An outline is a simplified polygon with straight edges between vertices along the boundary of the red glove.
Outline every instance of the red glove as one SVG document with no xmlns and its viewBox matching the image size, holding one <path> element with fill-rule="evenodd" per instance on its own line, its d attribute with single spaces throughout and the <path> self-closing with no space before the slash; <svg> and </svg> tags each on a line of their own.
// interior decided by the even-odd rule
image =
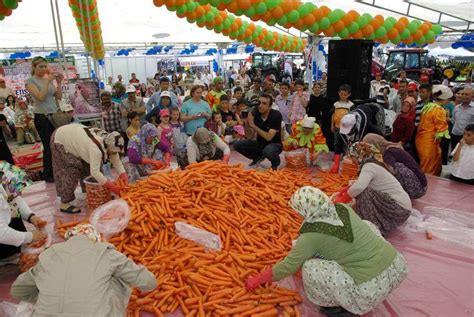
<svg viewBox="0 0 474 317">
<path fill-rule="evenodd" d="M 343 192 L 341 191 L 334 197 L 333 202 L 334 204 L 339 203 L 349 203 L 352 201 L 352 197 L 346 192 Z"/>
<path fill-rule="evenodd" d="M 126 172 L 124 172 L 119 175 L 119 179 L 121 182 L 122 183 L 126 186 L 128 185 L 128 176 Z"/>
<path fill-rule="evenodd" d="M 147 158 L 142 158 L 142 164 L 149 164 L 153 165 L 155 169 L 161 169 L 164 165 L 164 163 L 160 161 L 155 160 Z"/>
<path fill-rule="evenodd" d="M 343 188 L 338 192 L 341 193 L 347 193 L 348 189 L 349 191 L 350 186 L 347 186 Z"/>
<path fill-rule="evenodd" d="M 104 185 L 108 190 L 117 195 L 121 194 L 120 193 L 120 189 L 115 183 L 110 180 L 108 180 Z"/>
<path fill-rule="evenodd" d="M 223 159 L 223 163 L 226 164 L 228 164 L 230 159 L 230 155 L 229 154 L 225 154 L 227 155 L 224 155 Z"/>
<path fill-rule="evenodd" d="M 270 282 L 272 282 L 273 279 L 272 274 L 272 268 L 269 268 L 264 270 L 257 275 L 253 277 L 249 277 L 246 281 L 245 286 L 246 284 L 246 288 L 252 291 L 259 287 L 261 285 Z"/>
</svg>

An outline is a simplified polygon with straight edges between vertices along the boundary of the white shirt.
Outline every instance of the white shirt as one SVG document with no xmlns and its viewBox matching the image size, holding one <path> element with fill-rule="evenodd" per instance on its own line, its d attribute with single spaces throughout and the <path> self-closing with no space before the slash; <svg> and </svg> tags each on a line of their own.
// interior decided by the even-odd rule
<svg viewBox="0 0 474 317">
<path fill-rule="evenodd" d="M 33 234 L 30 232 L 21 232 L 16 230 L 9 227 L 10 222 L 13 217 L 17 217 L 17 210 L 19 211 L 23 220 L 27 220 L 31 213 L 31 210 L 22 197 L 18 197 L 13 200 L 11 204 L 7 202 L 7 194 L 2 185 L 0 188 L 0 244 L 19 246 L 26 243 L 30 243 L 33 238 Z"/>
<path fill-rule="evenodd" d="M 11 109 L 10 108 L 5 106 L 3 110 L 0 111 L 0 115 L 1 114 L 5 115 L 6 118 L 9 123 L 13 123 L 14 121 L 15 116 L 15 112 Z"/>
<path fill-rule="evenodd" d="M 470 145 L 464 144 L 462 147 L 459 159 L 457 161 L 453 161 L 451 168 L 451 174 L 456 177 L 463 179 L 469 180 L 474 179 L 474 145 Z M 451 154 L 454 155 L 460 145 L 459 142 Z"/>
</svg>

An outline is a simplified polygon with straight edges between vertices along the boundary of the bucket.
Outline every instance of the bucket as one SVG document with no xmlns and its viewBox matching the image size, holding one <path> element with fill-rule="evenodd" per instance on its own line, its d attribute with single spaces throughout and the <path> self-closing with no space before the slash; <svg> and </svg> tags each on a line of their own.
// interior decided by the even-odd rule
<svg viewBox="0 0 474 317">
<path fill-rule="evenodd" d="M 84 180 L 86 191 L 87 199 L 86 197 L 88 211 L 92 211 L 111 200 L 111 192 L 103 186 L 98 184 L 96 180 L 91 175 Z"/>
<path fill-rule="evenodd" d="M 307 149 L 297 149 L 295 150 L 289 151 L 285 151 L 284 154 L 285 159 L 286 163 L 286 167 L 290 169 L 297 170 L 305 169 L 308 167 L 307 154 Z"/>
</svg>

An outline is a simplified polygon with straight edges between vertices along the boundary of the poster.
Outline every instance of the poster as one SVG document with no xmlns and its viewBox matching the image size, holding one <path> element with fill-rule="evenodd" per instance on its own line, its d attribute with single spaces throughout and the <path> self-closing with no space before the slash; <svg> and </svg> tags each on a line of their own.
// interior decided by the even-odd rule
<svg viewBox="0 0 474 317">
<path fill-rule="evenodd" d="M 83 79 L 70 80 L 69 85 L 68 91 L 69 99 L 71 104 L 74 109 L 74 116 L 81 120 L 100 117 L 102 112 L 100 102 L 100 97 L 99 82 L 95 79 L 87 78 Z"/>
<path fill-rule="evenodd" d="M 5 79 L 7 87 L 12 89 L 17 97 L 25 95 L 27 92 L 25 88 L 25 83 L 27 79 L 31 77 L 31 59 L 8 59 L 4 60 L 0 60 L 0 76 Z M 66 66 L 68 70 L 68 79 L 76 79 L 79 77 L 75 65 L 75 61 L 73 56 L 66 56 Z M 48 62 L 48 67 L 54 72 L 62 72 L 61 60 L 58 58 L 45 58 Z M 68 86 L 66 78 L 65 78 L 62 85 L 62 91 L 64 92 L 68 90 Z"/>
</svg>

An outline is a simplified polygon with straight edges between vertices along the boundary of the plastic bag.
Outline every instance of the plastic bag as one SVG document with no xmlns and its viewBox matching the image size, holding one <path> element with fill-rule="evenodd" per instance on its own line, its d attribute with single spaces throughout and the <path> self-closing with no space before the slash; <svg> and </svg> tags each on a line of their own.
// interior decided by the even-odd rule
<svg viewBox="0 0 474 317">
<path fill-rule="evenodd" d="M 297 150 L 288 151 L 284 152 L 284 155 L 286 163 L 286 167 L 290 169 L 297 169 L 295 170 L 303 169 L 307 168 L 308 164 L 308 150 L 305 148 L 295 149 Z"/>
<path fill-rule="evenodd" d="M 176 234 L 182 238 L 186 239 L 191 240 L 207 248 L 215 250 L 220 251 L 222 247 L 221 241 L 219 236 L 202 229 L 196 227 L 183 222 L 175 222 L 175 228 Z"/>
<path fill-rule="evenodd" d="M 21 301 L 21 302 L 17 304 L 10 302 L 5 301 L 0 303 L 0 316 L 5 317 L 28 317 L 32 316 L 33 310 L 33 304 L 27 302 Z"/>
<path fill-rule="evenodd" d="M 26 272 L 32 267 L 36 265 L 39 259 L 39 255 L 47 248 L 52 244 L 52 237 L 51 233 L 44 229 L 43 232 L 47 234 L 47 239 L 42 244 L 38 242 L 34 242 L 29 244 L 22 244 L 20 257 L 19 266 L 21 272 Z"/>
<path fill-rule="evenodd" d="M 431 206 L 424 207 L 424 213 L 422 214 L 414 208 L 411 215 L 405 224 L 405 228 L 410 231 L 417 232 L 431 232 L 434 238 L 438 238 L 443 240 L 462 245 L 469 248 L 474 248 L 474 219 L 471 213 L 467 212 Z"/>
<path fill-rule="evenodd" d="M 126 201 L 122 199 L 115 199 L 95 209 L 93 213 L 91 213 L 89 220 L 92 225 L 105 237 L 122 232 L 127 226 L 129 222 L 131 216 L 131 212 L 129 207 Z"/>
</svg>

